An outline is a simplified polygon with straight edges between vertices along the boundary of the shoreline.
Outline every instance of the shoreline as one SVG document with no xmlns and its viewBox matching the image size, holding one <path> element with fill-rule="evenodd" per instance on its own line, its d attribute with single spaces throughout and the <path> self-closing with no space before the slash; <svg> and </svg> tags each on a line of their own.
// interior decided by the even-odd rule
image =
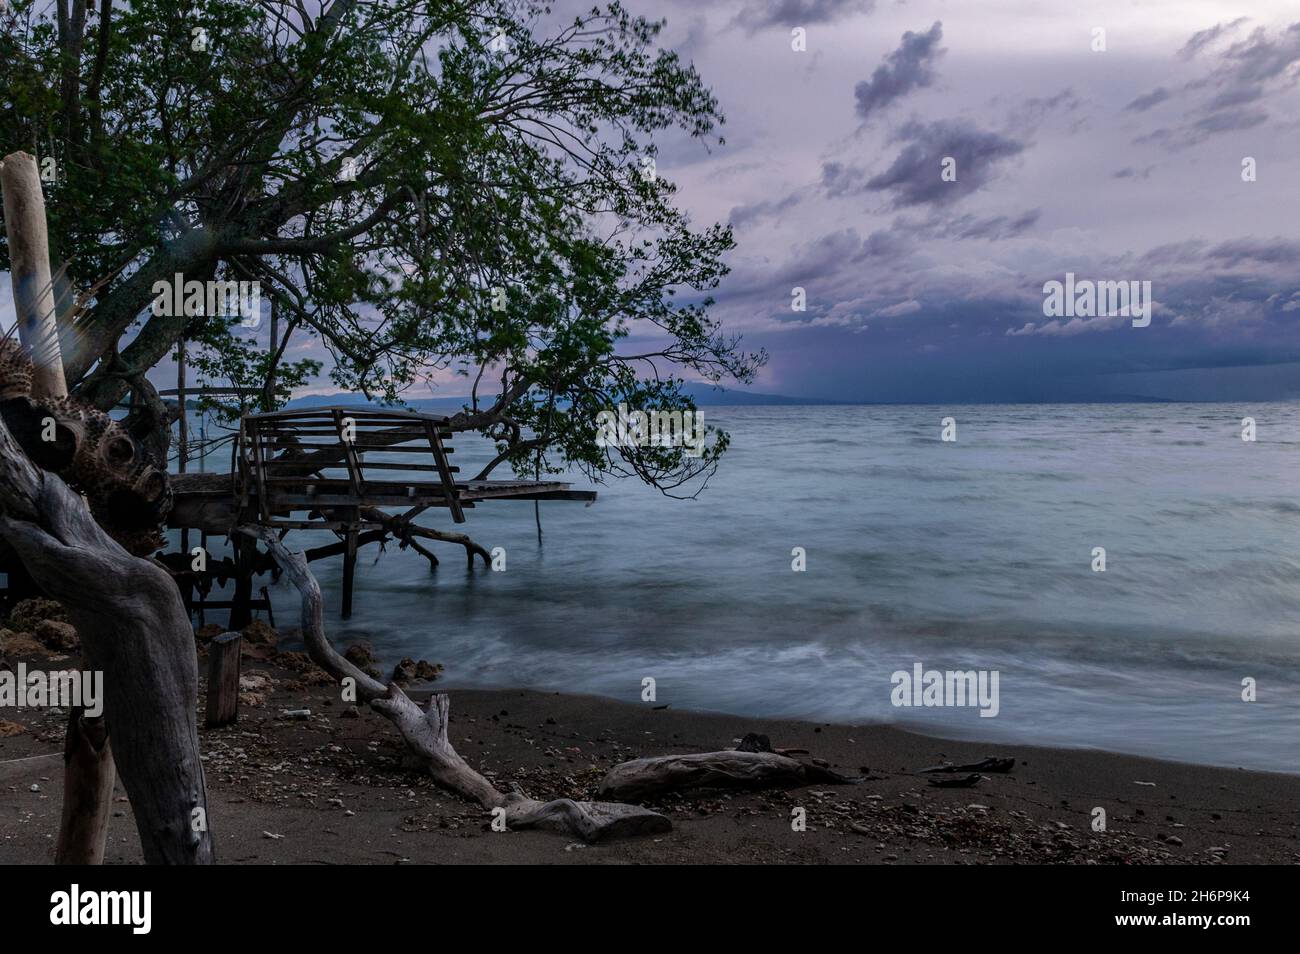
<svg viewBox="0 0 1300 954">
<path fill-rule="evenodd" d="M 240 722 L 200 733 L 213 827 L 220 863 L 1035 863 L 1196 864 L 1300 862 L 1300 776 L 1196 765 L 1099 751 L 943 739 L 888 725 L 857 726 L 676 710 L 591 696 L 520 689 L 457 689 L 436 683 L 410 690 L 415 699 L 446 690 L 451 698 L 452 742 L 463 757 L 503 788 L 515 782 L 535 798 L 590 798 L 609 767 L 632 758 L 733 748 L 747 732 L 766 734 L 775 748 L 796 748 L 841 774 L 864 777 L 855 784 L 745 790 L 698 789 L 643 800 L 672 819 L 671 833 L 583 845 L 552 831 L 491 832 L 484 811 L 435 787 L 427 775 L 403 767 L 404 748 L 389 722 L 372 712 L 343 705 L 336 688 L 295 654 L 269 651 L 246 657 Z M 65 715 L 48 710 L 4 711 L 0 717 L 24 728 L 0 739 L 0 863 L 49 863 L 61 802 L 60 748 Z M 1009 774 L 986 773 L 969 788 L 936 788 L 919 769 L 944 762 L 977 762 L 987 757 L 1015 758 Z M 107 855 L 108 863 L 140 863 L 139 851 L 125 798 L 118 786 Z M 792 810 L 806 811 L 807 831 L 792 831 Z M 285 719 L 283 709 L 311 708 L 307 720 Z M 1105 810 L 1106 831 L 1092 830 L 1097 807 Z"/>
</svg>

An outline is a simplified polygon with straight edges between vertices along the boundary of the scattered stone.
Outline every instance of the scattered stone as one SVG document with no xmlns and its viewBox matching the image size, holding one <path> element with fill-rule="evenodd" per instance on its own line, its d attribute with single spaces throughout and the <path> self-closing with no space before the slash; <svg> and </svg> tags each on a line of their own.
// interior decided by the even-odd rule
<svg viewBox="0 0 1300 954">
<path fill-rule="evenodd" d="M 770 739 L 767 735 L 758 733 L 751 733 L 746 734 L 737 747 L 737 751 L 748 752 L 771 752 L 773 751 Z"/>
<path fill-rule="evenodd" d="M 44 619 L 37 623 L 34 632 L 35 638 L 47 648 L 59 652 L 74 652 L 80 650 L 80 638 L 74 626 L 66 621 L 51 619 Z"/>
<path fill-rule="evenodd" d="M 443 664 L 435 664 L 422 659 L 416 663 L 415 672 L 416 679 L 420 681 L 434 681 L 441 675 L 444 670 Z"/>
<path fill-rule="evenodd" d="M 48 650 L 28 632 L 18 632 L 8 629 L 0 629 L 0 652 L 7 655 L 20 656 L 45 655 Z"/>
<path fill-rule="evenodd" d="M 45 621 L 56 621 L 67 622 L 67 617 L 61 605 L 55 601 L 38 597 L 23 600 L 17 603 L 10 614 L 8 625 L 16 631 L 34 632 L 39 623 Z"/>
<path fill-rule="evenodd" d="M 403 658 L 395 667 L 391 677 L 391 681 L 398 684 L 408 684 L 416 679 L 415 662 L 412 658 Z"/>
<path fill-rule="evenodd" d="M 381 678 L 381 674 L 375 665 L 376 661 L 371 644 L 367 641 L 361 641 L 348 646 L 344 653 L 344 658 L 363 671 L 376 678 Z"/>
</svg>

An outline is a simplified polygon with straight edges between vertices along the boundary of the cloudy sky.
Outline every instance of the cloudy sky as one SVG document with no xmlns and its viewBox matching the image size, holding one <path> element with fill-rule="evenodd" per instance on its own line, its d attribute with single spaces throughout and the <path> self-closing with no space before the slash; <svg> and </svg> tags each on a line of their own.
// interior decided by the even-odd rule
<svg viewBox="0 0 1300 954">
<path fill-rule="evenodd" d="M 1292 0 L 745 0 L 624 0 L 633 11 L 668 20 L 663 42 L 694 62 L 726 112 L 726 145 L 708 151 L 692 140 L 663 140 L 656 171 L 679 184 L 679 198 L 698 225 L 730 221 L 739 240 L 714 313 L 751 348 L 765 347 L 772 357 L 753 390 L 838 400 L 915 402 L 1104 400 L 1130 396 L 1196 400 L 1300 399 L 1300 6 Z M 1124 317 L 1052 318 L 1045 316 L 1043 285 L 1068 273 L 1090 280 L 1151 282 L 1154 314 L 1144 329 Z M 463 394 L 464 381 L 433 374 L 438 395 Z M 12 322 L 7 275 L 0 289 L 0 318 Z M 319 344 L 303 339 L 290 357 L 322 353 Z M 944 157 L 955 159 L 956 181 L 941 178 Z M 795 287 L 805 289 L 806 310 L 791 309 Z M 153 375 L 170 387 L 175 372 L 168 364 Z M 1253 159 L 1255 181 L 1243 181 L 1243 160 Z M 334 391 L 325 378 L 310 390 Z"/>
<path fill-rule="evenodd" d="M 691 142 L 665 148 L 658 171 L 676 181 L 695 221 L 730 221 L 739 241 L 716 310 L 729 327 L 772 354 L 754 389 L 803 396 L 904 402 L 1082 400 L 1131 395 L 1186 399 L 1300 398 L 1300 92 L 1300 7 L 1288 0 L 1252 0 L 1244 4 L 1197 0 L 874 0 L 732 0 L 704 5 L 681 0 L 642 5 L 629 6 L 668 18 L 667 43 L 694 61 L 727 113 L 726 146 L 708 152 Z M 1129 318 L 1047 318 L 1042 285 L 1069 272 L 1081 279 L 1150 281 L 1155 302 L 1150 327 L 1134 328 Z M 940 179 L 943 157 L 956 159 L 956 181 Z M 793 287 L 806 289 L 806 311 L 791 310 Z M 806 51 L 792 50 L 792 29 L 805 30 Z M 1245 158 L 1254 159 L 1255 181 L 1242 181 Z"/>
</svg>

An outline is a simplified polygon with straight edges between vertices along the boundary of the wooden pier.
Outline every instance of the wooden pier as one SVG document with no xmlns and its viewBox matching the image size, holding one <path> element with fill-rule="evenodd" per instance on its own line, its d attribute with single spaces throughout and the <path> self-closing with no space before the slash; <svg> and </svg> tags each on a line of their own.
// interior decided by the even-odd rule
<svg viewBox="0 0 1300 954">
<path fill-rule="evenodd" d="M 293 530 L 330 530 L 340 538 L 337 544 L 310 551 L 318 556 L 343 555 L 343 617 L 351 614 L 358 547 L 393 535 L 408 544 L 412 527 L 427 536 L 433 532 L 411 523 L 417 515 L 434 508 L 446 509 L 455 523 L 465 522 L 465 511 L 487 500 L 546 500 L 595 501 L 596 492 L 573 490 L 567 482 L 514 480 L 461 480 L 450 460 L 454 450 L 447 417 L 404 410 L 328 407 L 250 415 L 241 418 L 229 473 L 187 473 L 171 475 L 173 505 L 167 523 L 172 528 L 199 531 L 203 538 L 229 535 L 235 542 L 235 560 L 209 569 L 207 578 L 235 578 L 230 629 L 244 627 L 260 602 L 252 597 L 252 576 L 268 565 L 252 540 L 236 533 L 236 528 L 253 524 L 280 529 L 282 535 Z M 188 554 L 168 562 L 183 576 Z M 200 608 L 224 608 L 226 604 L 202 601 Z M 382 508 L 405 508 L 401 514 L 390 514 Z M 182 582 L 183 591 L 195 584 Z"/>
</svg>

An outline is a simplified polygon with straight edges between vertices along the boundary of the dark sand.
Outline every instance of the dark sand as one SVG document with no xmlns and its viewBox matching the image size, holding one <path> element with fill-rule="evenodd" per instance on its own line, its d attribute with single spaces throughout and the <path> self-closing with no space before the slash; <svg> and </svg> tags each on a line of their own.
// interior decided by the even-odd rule
<svg viewBox="0 0 1300 954">
<path fill-rule="evenodd" d="M 333 686 L 305 685 L 324 674 L 293 672 L 267 661 L 245 660 L 244 673 L 266 672 L 275 682 L 256 704 L 242 706 L 238 725 L 201 732 L 218 862 L 272 864 L 517 863 L 1190 863 L 1199 864 L 1300 862 L 1300 777 L 1172 763 L 1100 752 L 938 740 L 883 726 L 846 726 L 702 714 L 588 697 L 527 691 L 452 691 L 452 741 L 468 762 L 503 786 L 516 781 L 533 797 L 590 797 L 607 768 L 628 758 L 731 748 L 748 732 L 766 733 L 777 748 L 802 748 L 844 774 L 868 776 L 862 783 L 746 792 L 695 791 L 647 802 L 672 817 L 671 833 L 587 846 L 552 832 L 491 832 L 483 811 L 437 789 L 419 771 L 402 768 L 403 748 L 392 726 L 368 709 L 348 718 Z M 0 863 L 48 863 L 52 852 L 61 802 L 61 764 L 57 756 L 16 764 L 13 760 L 59 752 L 66 714 L 5 710 L 0 717 L 27 730 L 0 739 Z M 1011 774 L 990 774 L 970 789 L 935 789 L 917 770 L 943 761 L 972 762 L 988 756 L 1015 756 Z M 127 800 L 119 792 L 107 855 L 111 864 L 141 862 Z M 1106 808 L 1108 831 L 1091 831 L 1093 807 Z M 806 808 L 807 831 L 792 831 L 791 810 Z M 285 720 L 280 710 L 310 707 L 309 721 Z"/>
</svg>

